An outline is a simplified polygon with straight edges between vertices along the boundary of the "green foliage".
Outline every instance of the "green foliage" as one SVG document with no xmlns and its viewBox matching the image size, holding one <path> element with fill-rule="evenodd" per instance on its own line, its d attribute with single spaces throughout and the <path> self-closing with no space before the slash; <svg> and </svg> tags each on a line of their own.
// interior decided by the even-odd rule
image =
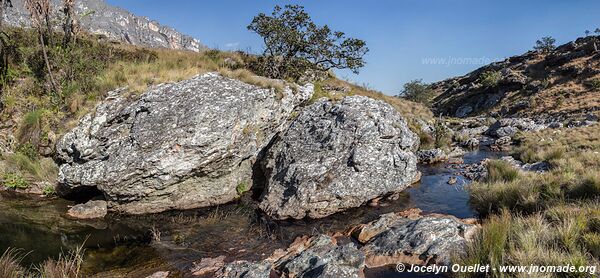
<svg viewBox="0 0 600 278">
<path fill-rule="evenodd" d="M 29 143 L 22 144 L 18 146 L 16 150 L 17 152 L 26 156 L 31 159 L 36 159 L 38 156 L 37 150 L 35 146 L 32 144 L 28 142 Z"/>
<path fill-rule="evenodd" d="M 365 41 L 347 37 L 343 32 L 333 31 L 326 25 L 322 26 L 317 26 L 306 12 L 302 6 L 296 5 L 286 5 L 285 8 L 276 5 L 271 15 L 261 13 L 255 16 L 247 28 L 262 37 L 265 44 L 265 50 L 262 57 L 258 58 L 252 69 L 260 75 L 283 79 L 296 79 L 305 74 L 308 70 L 327 71 L 331 69 L 349 69 L 355 73 L 366 64 L 362 58 L 368 51 Z"/>
<path fill-rule="evenodd" d="M 479 82 L 485 87 L 493 87 L 497 86 L 501 78 L 501 76 L 500 72 L 496 71 L 486 71 L 479 76 Z"/>
<path fill-rule="evenodd" d="M 487 163 L 488 175 L 485 181 L 492 182 L 511 182 L 515 180 L 519 177 L 519 170 L 514 167 L 509 163 L 505 161 L 499 160 L 492 160 Z"/>
<path fill-rule="evenodd" d="M 47 196 L 51 196 L 56 194 L 56 190 L 54 186 L 50 185 L 44 187 L 42 191 L 43 195 Z"/>
<path fill-rule="evenodd" d="M 246 192 L 250 189 L 250 187 L 247 181 L 241 181 L 236 187 L 236 191 L 239 197 L 240 196 Z"/>
<path fill-rule="evenodd" d="M 600 78 L 595 78 L 590 80 L 589 80 L 584 83 L 587 87 L 595 91 L 600 91 Z"/>
<path fill-rule="evenodd" d="M 26 189 L 29 185 L 27 181 L 19 174 L 15 173 L 6 173 L 2 175 L 2 182 L 6 187 L 14 189 Z"/>
<path fill-rule="evenodd" d="M 536 45 L 534 46 L 534 50 L 539 51 L 543 53 L 548 53 L 556 48 L 555 43 L 556 40 L 552 37 L 548 36 L 544 37 L 540 38 L 542 39 L 536 41 Z"/>
<path fill-rule="evenodd" d="M 430 104 L 431 99 L 433 96 L 433 91 L 428 84 L 423 83 L 421 79 L 416 79 L 404 84 L 403 89 L 399 96 L 412 101 L 421 103 L 427 106 L 431 105 Z"/>
</svg>

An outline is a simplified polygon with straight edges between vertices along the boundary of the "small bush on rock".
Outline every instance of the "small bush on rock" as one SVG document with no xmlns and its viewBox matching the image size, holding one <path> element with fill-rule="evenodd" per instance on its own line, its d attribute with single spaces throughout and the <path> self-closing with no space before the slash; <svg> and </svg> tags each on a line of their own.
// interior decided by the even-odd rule
<svg viewBox="0 0 600 278">
<path fill-rule="evenodd" d="M 27 181 L 19 174 L 15 173 L 5 173 L 2 177 L 2 183 L 7 187 L 13 189 L 26 189 L 29 185 Z"/>
<path fill-rule="evenodd" d="M 482 73 L 479 78 L 480 83 L 485 87 L 495 87 L 499 82 L 501 78 L 501 76 L 500 72 L 496 71 L 487 71 L 483 73 Z"/>
</svg>

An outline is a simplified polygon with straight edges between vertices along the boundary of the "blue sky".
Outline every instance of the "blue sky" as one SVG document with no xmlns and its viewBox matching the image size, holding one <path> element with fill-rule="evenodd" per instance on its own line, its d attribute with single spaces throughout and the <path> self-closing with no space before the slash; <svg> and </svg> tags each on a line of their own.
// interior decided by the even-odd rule
<svg viewBox="0 0 600 278">
<path fill-rule="evenodd" d="M 124 8 L 138 15 L 146 16 L 173 27 L 200 40 L 209 47 L 231 50 L 243 49 L 255 52 L 262 51 L 261 38 L 245 29 L 253 16 L 260 12 L 270 13 L 274 5 L 302 4 L 318 25 L 328 24 L 332 29 L 342 31 L 353 37 L 365 40 L 370 51 L 365 57 L 367 64 L 357 76 L 345 71 L 336 72 L 339 77 L 350 79 L 360 84 L 365 84 L 389 94 L 397 94 L 404 83 L 417 78 L 430 82 L 464 74 L 491 61 L 523 53 L 530 49 L 539 37 L 550 35 L 557 39 L 559 45 L 584 35 L 585 29 L 592 30 L 600 26 L 600 1 L 588 0 L 557 1 L 545 0 L 518 1 L 514 0 L 500 1 L 472 0 L 457 1 L 443 0 L 387 0 L 375 1 L 335 0 L 278 1 L 256 0 L 224 0 L 214 1 L 192 0 L 106 0 L 111 4 Z"/>
</svg>

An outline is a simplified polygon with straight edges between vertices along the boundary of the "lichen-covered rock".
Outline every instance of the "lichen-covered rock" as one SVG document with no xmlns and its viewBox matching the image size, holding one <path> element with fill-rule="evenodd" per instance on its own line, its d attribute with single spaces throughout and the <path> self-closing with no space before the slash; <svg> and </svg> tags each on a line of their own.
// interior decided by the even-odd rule
<svg viewBox="0 0 600 278">
<path fill-rule="evenodd" d="M 216 274 L 215 272 L 215 277 L 224 278 L 266 278 L 270 277 L 272 266 L 268 261 L 255 262 L 241 261 L 236 261 L 226 265 L 219 270 Z"/>
<path fill-rule="evenodd" d="M 338 244 L 336 238 L 323 234 L 311 237 L 304 236 L 297 238 L 285 251 L 280 249 L 276 250 L 271 256 L 266 259 L 257 262 L 237 261 L 227 264 L 214 273 L 216 277 L 237 278 L 257 278 L 280 277 L 329 277 L 333 278 L 342 277 L 362 277 L 362 273 L 365 266 L 365 257 L 355 244 L 351 243 L 343 244 Z"/>
<path fill-rule="evenodd" d="M 527 118 L 502 118 L 492 125 L 490 127 L 486 132 L 487 134 L 498 138 L 507 136 L 510 137 L 514 136 L 518 131 L 538 131 L 547 128 L 545 125 L 537 124 L 532 120 Z"/>
<path fill-rule="evenodd" d="M 290 126 L 274 143 L 268 151 L 262 165 L 266 180 L 266 189 L 259 207 L 275 219 L 312 217 L 316 218 L 323 217 L 348 208 L 357 207 L 370 200 L 382 195 L 403 190 L 417 178 L 416 157 L 413 152 L 419 145 L 418 137 L 408 129 L 406 122 L 394 108 L 384 102 L 361 96 L 352 96 L 335 103 L 323 98 L 303 110 Z"/>
<path fill-rule="evenodd" d="M 426 215 L 417 218 L 401 217 L 390 223 L 382 232 L 375 236 L 361 249 L 367 258 L 368 267 L 374 267 L 401 262 L 405 263 L 424 264 L 434 263 L 444 265 L 449 265 L 453 256 L 460 255 L 466 251 L 467 243 L 473 236 L 479 227 L 471 221 L 464 221 L 453 216 L 437 215 Z"/>
<path fill-rule="evenodd" d="M 80 27 L 89 33 L 103 36 L 112 41 L 117 41 L 130 44 L 148 47 L 178 49 L 195 51 L 197 52 L 207 48 L 199 42 L 199 41 L 189 36 L 180 33 L 170 27 L 162 25 L 157 22 L 144 17 L 136 16 L 125 10 L 108 4 L 103 0 L 79 0 L 75 2 L 75 12 L 79 15 L 87 15 L 80 17 L 79 22 Z M 25 0 L 12 0 L 11 2 L 13 7 L 5 9 L 4 18 L 5 24 L 15 27 L 31 26 L 31 22 L 29 13 L 25 7 Z M 61 21 L 63 4 L 61 0 L 50 0 L 53 20 Z"/>
<path fill-rule="evenodd" d="M 100 200 L 92 200 L 82 204 L 78 204 L 69 209 L 67 213 L 68 216 L 79 219 L 89 219 L 102 218 L 106 216 L 107 212 L 107 205 L 106 201 Z"/>
<path fill-rule="evenodd" d="M 448 155 L 441 149 L 437 148 L 438 149 L 420 150 L 417 152 L 418 162 L 424 164 L 431 164 L 444 161 L 448 159 Z"/>
<path fill-rule="evenodd" d="M 288 126 L 288 120 L 293 109 L 312 95 L 312 84 L 297 90 L 286 89 L 282 92 L 258 87 L 212 73 L 208 73 L 182 82 L 155 86 L 132 103 L 116 91 L 81 120 L 78 126 L 64 135 L 57 144 L 58 159 L 61 163 L 59 175 L 60 193 L 65 194 L 78 187 L 95 187 L 104 193 L 111 209 L 134 214 L 156 212 L 172 209 L 186 209 L 221 204 L 232 200 L 237 197 L 236 187 L 241 184 L 251 186 L 252 165 L 257 153 L 269 143 L 274 135 Z"/>
<path fill-rule="evenodd" d="M 335 239 L 329 236 L 324 235 L 320 235 L 310 239 L 308 245 L 300 252 L 296 254 L 289 254 L 285 257 L 279 260 L 276 264 L 277 271 L 287 277 L 329 277 L 334 278 L 341 277 L 356 278 L 361 277 L 362 270 L 365 265 L 365 257 L 357 248 L 353 243 L 338 246 Z"/>
</svg>

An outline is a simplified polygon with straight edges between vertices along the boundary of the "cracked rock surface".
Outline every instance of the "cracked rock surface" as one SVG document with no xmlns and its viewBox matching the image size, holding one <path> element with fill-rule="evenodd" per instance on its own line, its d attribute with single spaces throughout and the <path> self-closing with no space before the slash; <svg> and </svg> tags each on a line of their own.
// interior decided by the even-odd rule
<svg viewBox="0 0 600 278">
<path fill-rule="evenodd" d="M 276 139 L 261 162 L 262 168 L 267 180 L 266 189 L 259 207 L 275 219 L 300 218 L 321 218 L 346 209 L 359 206 L 372 199 L 389 193 L 402 191 L 417 179 L 418 173 L 416 166 L 417 159 L 413 151 L 418 147 L 419 139 L 407 126 L 406 122 L 394 108 L 382 101 L 360 96 L 349 96 L 336 103 L 322 98 L 303 110 L 286 131 Z"/>
<path fill-rule="evenodd" d="M 110 209 L 135 214 L 158 212 L 173 209 L 185 209 L 215 205 L 231 201 L 237 197 L 236 188 L 242 183 L 246 188 L 252 184 L 252 166 L 257 155 L 271 140 L 276 133 L 285 129 L 289 123 L 288 119 L 297 106 L 311 97 L 313 90 L 311 84 L 296 90 L 286 89 L 282 92 L 261 88 L 221 76 L 215 73 L 208 73 L 185 81 L 155 86 L 134 101 L 128 100 L 121 91 L 115 91 L 91 113 L 82 118 L 78 126 L 64 135 L 57 144 L 57 159 L 61 162 L 59 175 L 60 191 L 64 194 L 82 187 L 96 187 L 105 195 Z"/>
</svg>

